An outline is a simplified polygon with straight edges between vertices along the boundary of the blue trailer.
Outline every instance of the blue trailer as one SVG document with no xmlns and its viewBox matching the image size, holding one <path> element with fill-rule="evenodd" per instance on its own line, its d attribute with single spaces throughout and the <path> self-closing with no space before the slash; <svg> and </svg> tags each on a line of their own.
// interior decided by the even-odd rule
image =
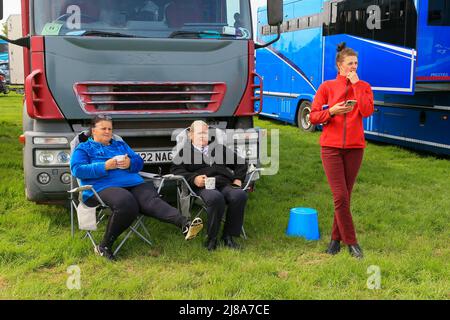
<svg viewBox="0 0 450 320">
<path fill-rule="evenodd" d="M 284 0 L 284 21 L 280 40 L 268 48 L 258 51 L 256 57 L 257 73 L 264 78 L 264 91 L 263 106 L 260 115 L 296 125 L 309 132 L 315 129 L 309 121 L 309 114 L 314 95 L 322 82 L 336 77 L 335 58 L 337 43 L 345 42 L 359 53 L 359 77 L 371 84 L 375 98 L 375 113 L 364 121 L 366 138 L 442 154 L 450 154 L 450 0 L 334 0 L 330 1 L 314 0 Z M 266 8 L 259 8 L 258 13 L 258 41 L 266 42 L 275 37 L 275 29 L 267 25 Z"/>
</svg>

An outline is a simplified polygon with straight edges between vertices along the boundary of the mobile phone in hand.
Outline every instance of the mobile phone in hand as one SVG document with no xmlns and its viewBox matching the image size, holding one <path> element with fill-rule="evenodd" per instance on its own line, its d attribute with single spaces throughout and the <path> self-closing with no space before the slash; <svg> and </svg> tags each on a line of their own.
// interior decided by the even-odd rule
<svg viewBox="0 0 450 320">
<path fill-rule="evenodd" d="M 348 100 L 345 102 L 345 106 L 348 107 L 354 107 L 356 105 L 357 101 L 355 100 Z"/>
</svg>

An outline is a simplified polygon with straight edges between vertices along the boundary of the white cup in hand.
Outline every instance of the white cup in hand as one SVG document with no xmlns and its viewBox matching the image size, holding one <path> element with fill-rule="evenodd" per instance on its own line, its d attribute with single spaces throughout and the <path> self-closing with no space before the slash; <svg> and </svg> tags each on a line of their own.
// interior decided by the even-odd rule
<svg viewBox="0 0 450 320">
<path fill-rule="evenodd" d="M 113 159 L 115 159 L 117 164 L 117 168 L 119 169 L 123 169 L 123 163 L 121 162 L 124 162 L 126 158 L 126 156 L 124 155 L 116 155 L 118 156 L 114 156 Z"/>
<path fill-rule="evenodd" d="M 125 155 L 116 155 L 118 156 L 114 156 L 113 159 L 114 159 L 118 162 L 124 161 L 125 159 Z"/>
<path fill-rule="evenodd" d="M 215 189 L 215 184 L 216 180 L 215 177 L 207 177 L 205 181 L 205 189 L 206 189 L 210 190 Z"/>
</svg>

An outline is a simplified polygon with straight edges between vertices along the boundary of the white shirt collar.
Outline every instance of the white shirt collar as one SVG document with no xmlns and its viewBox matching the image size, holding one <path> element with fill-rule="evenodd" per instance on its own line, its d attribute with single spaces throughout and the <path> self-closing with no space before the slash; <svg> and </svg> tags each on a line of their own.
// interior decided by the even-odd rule
<svg viewBox="0 0 450 320">
<path fill-rule="evenodd" d="M 194 148 L 201 152 L 201 153 L 206 154 L 208 153 L 209 146 L 207 145 L 204 147 L 199 147 L 193 144 Z"/>
</svg>

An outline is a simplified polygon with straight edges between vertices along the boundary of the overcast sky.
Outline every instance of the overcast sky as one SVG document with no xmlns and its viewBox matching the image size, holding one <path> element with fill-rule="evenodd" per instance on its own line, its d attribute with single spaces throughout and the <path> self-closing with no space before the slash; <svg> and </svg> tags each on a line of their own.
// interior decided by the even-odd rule
<svg viewBox="0 0 450 320">
<path fill-rule="evenodd" d="M 255 40 L 256 38 L 256 32 L 257 18 L 256 16 L 257 12 L 257 8 L 261 6 L 266 6 L 267 2 L 266 0 L 251 0 L 252 9 L 252 13 L 253 17 L 252 16 L 253 21 L 253 25 L 254 31 L 253 29 L 254 35 Z"/>
<path fill-rule="evenodd" d="M 21 1 L 19 0 L 4 0 L 3 3 L 3 20 L 1 20 L 2 23 L 5 22 L 8 17 L 12 14 L 20 14 L 21 12 Z"/>
<path fill-rule="evenodd" d="M 3 3 L 3 20 L 1 20 L 2 24 L 11 14 L 17 14 L 21 12 L 21 1 L 19 0 L 4 0 Z M 256 23 L 256 11 L 257 7 L 266 5 L 266 0 L 251 0 L 253 11 L 254 17 L 253 19 L 255 25 Z"/>
</svg>

